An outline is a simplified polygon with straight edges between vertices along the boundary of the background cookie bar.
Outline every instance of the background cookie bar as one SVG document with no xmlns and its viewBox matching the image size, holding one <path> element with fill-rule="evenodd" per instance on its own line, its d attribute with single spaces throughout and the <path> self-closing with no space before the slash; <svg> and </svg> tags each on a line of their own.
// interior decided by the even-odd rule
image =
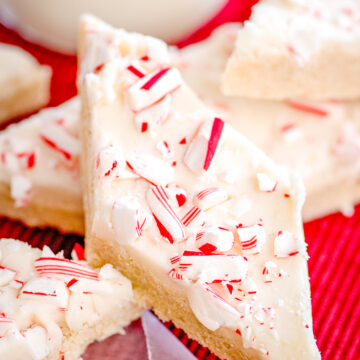
<svg viewBox="0 0 360 360">
<path fill-rule="evenodd" d="M 51 71 L 48 66 L 40 65 L 37 62 L 30 54 L 20 48 L 10 45 L 0 44 L 0 84 L 1 88 L 0 99 L 0 122 L 6 121 L 13 117 L 32 112 L 47 104 L 49 97 Z"/>
</svg>

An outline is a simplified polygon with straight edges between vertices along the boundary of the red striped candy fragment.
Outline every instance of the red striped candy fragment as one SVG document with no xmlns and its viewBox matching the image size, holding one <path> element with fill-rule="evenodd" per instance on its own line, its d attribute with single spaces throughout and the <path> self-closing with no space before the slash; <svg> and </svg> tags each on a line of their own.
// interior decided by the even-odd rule
<svg viewBox="0 0 360 360">
<path fill-rule="evenodd" d="M 240 314 L 240 318 L 242 319 L 246 317 L 252 313 L 252 306 L 248 303 L 244 301 L 240 301 L 242 302 L 237 302 L 236 307 Z"/>
<path fill-rule="evenodd" d="M 156 146 L 156 147 L 160 152 L 163 159 L 168 159 L 172 157 L 173 157 L 174 154 L 169 145 L 167 141 L 160 141 Z"/>
<path fill-rule="evenodd" d="M 169 271 L 168 276 L 171 278 L 178 280 L 183 280 L 183 278 L 182 274 L 179 273 L 178 269 L 174 268 L 173 268 Z"/>
<path fill-rule="evenodd" d="M 66 160 L 72 160 L 80 154 L 81 146 L 80 140 L 71 135 L 72 134 L 67 133 L 63 126 L 54 123 L 47 125 L 40 133 L 40 137 L 43 142 L 49 147 L 53 150 L 58 153 Z"/>
<path fill-rule="evenodd" d="M 265 243 L 266 237 L 265 230 L 261 224 L 257 224 L 252 226 L 247 226 L 237 225 L 237 232 L 242 246 L 242 250 L 245 255 L 257 254 L 260 253 L 262 245 Z"/>
<path fill-rule="evenodd" d="M 11 192 L 11 196 L 15 201 L 15 205 L 16 207 L 20 207 L 28 205 L 31 202 L 32 185 L 31 181 L 26 177 L 21 175 L 14 175 L 13 177 L 12 175 L 10 182 Z"/>
<path fill-rule="evenodd" d="M 231 281 L 239 281 L 245 278 L 248 268 L 248 263 L 242 256 L 236 255 L 209 255 L 202 252 L 185 251 L 178 265 L 179 271 L 185 278 L 192 280 L 200 280 L 205 282 L 224 281 L 222 280 Z"/>
<path fill-rule="evenodd" d="M 16 276 L 16 272 L 10 269 L 8 269 L 0 265 L 0 286 L 3 286 L 11 282 L 15 277 Z"/>
<path fill-rule="evenodd" d="M 248 276 L 240 283 L 240 290 L 245 296 L 250 295 L 254 295 L 257 293 L 258 289 L 255 282 Z"/>
<path fill-rule="evenodd" d="M 277 267 L 277 266 L 274 262 L 270 261 L 267 261 L 264 265 L 262 272 L 263 279 L 265 283 L 271 283 L 273 280 L 275 276 L 274 272 Z"/>
<path fill-rule="evenodd" d="M 84 249 L 79 243 L 75 243 L 75 244 L 71 252 L 71 256 L 73 260 L 78 261 L 84 261 L 85 259 Z"/>
<path fill-rule="evenodd" d="M 259 173 L 256 175 L 257 177 L 259 189 L 260 191 L 269 192 L 274 192 L 276 189 L 278 182 L 270 177 L 268 174 L 263 173 Z"/>
<path fill-rule="evenodd" d="M 32 152 L 25 152 L 17 153 L 16 156 L 20 161 L 22 165 L 22 168 L 27 169 L 31 169 L 35 166 L 36 160 L 36 155 L 35 151 L 30 151 Z"/>
<path fill-rule="evenodd" d="M 180 87 L 182 83 L 182 79 L 178 70 L 174 68 L 166 68 L 161 70 L 150 73 L 142 78 L 133 85 L 127 89 L 127 95 L 130 108 L 136 113 L 144 110 L 154 105 L 167 95 L 172 93 Z"/>
<path fill-rule="evenodd" d="M 197 234 L 196 239 L 196 245 L 203 253 L 222 252 L 227 251 L 231 249 L 233 245 L 234 239 L 233 233 L 228 229 L 220 227 L 209 227 L 204 229 L 204 230 Z"/>
<path fill-rule="evenodd" d="M 145 220 L 140 218 L 140 204 L 137 198 L 132 196 L 124 196 L 114 202 L 112 209 L 112 223 L 117 241 L 121 244 L 127 244 L 131 243 L 136 239 L 141 236 L 141 231 Z"/>
<path fill-rule="evenodd" d="M 149 154 L 142 154 L 133 152 L 129 154 L 127 162 L 128 166 L 138 175 L 148 181 L 152 184 L 165 186 L 171 182 L 174 175 L 174 171 L 173 167 L 163 160 L 159 158 Z"/>
<path fill-rule="evenodd" d="M 215 117 L 207 120 L 202 124 L 194 138 L 191 142 L 184 157 L 184 162 L 188 167 L 191 170 L 196 173 L 199 173 L 203 171 L 207 171 L 212 163 L 216 153 L 220 147 L 223 130 L 225 123 L 219 118 Z"/>
<path fill-rule="evenodd" d="M 185 190 L 181 187 L 178 185 L 174 184 L 170 184 L 166 186 L 166 190 L 171 204 L 174 208 L 184 206 L 187 200 L 187 194 Z"/>
<path fill-rule="evenodd" d="M 194 200 L 193 200 L 195 205 L 204 210 L 206 210 L 219 204 L 227 200 L 228 198 L 226 191 L 217 187 L 210 187 L 212 188 L 207 188 L 201 191 L 195 195 Z"/>
<path fill-rule="evenodd" d="M 211 288 L 208 284 L 199 281 L 191 285 L 188 291 L 188 297 L 191 308 L 198 320 L 205 326 L 213 332 L 221 326 L 236 327 L 239 321 L 239 312 Z"/>
<path fill-rule="evenodd" d="M 153 130 L 162 125 L 167 119 L 170 112 L 171 106 L 171 96 L 169 94 L 159 100 L 151 106 L 146 108 L 139 112 L 135 113 L 135 121 L 138 131 L 143 132 Z"/>
<path fill-rule="evenodd" d="M 177 242 L 183 240 L 185 237 L 185 230 L 183 225 L 170 203 L 169 197 L 165 188 L 161 186 L 157 186 L 155 187 L 151 187 L 146 194 L 146 198 L 158 228 L 161 235 L 165 238 L 171 243 Z"/>
<path fill-rule="evenodd" d="M 89 267 L 70 260 L 54 257 L 39 257 L 35 262 L 35 268 L 38 274 L 42 277 L 61 280 L 67 283 L 74 279 L 78 280 L 83 279 L 98 281 L 98 273 L 94 271 Z"/>
<path fill-rule="evenodd" d="M 302 241 L 292 233 L 288 231 L 284 230 L 283 231 L 279 231 L 275 239 L 274 244 L 274 255 L 277 257 L 286 257 L 293 256 L 304 250 L 305 245 L 303 241 Z"/>
<path fill-rule="evenodd" d="M 254 316 L 257 321 L 262 325 L 268 322 L 275 320 L 275 317 L 276 313 L 274 309 L 270 307 L 265 308 L 263 307 L 255 312 Z"/>
<path fill-rule="evenodd" d="M 0 317 L 0 338 L 6 335 L 7 331 L 14 327 L 15 326 L 15 322 L 14 320 L 10 318 L 5 316 L 5 314 L 1 314 Z"/>
<path fill-rule="evenodd" d="M 130 79 L 134 81 L 131 82 L 133 82 L 145 76 L 145 70 L 140 67 L 140 65 L 133 63 L 126 67 L 127 74 L 131 75 Z"/>
<path fill-rule="evenodd" d="M 328 111 L 324 108 L 317 104 L 317 105 L 307 102 L 301 102 L 290 100 L 289 99 L 286 103 L 288 106 L 296 110 L 304 112 L 313 115 L 317 116 L 324 117 L 328 116 Z"/>
<path fill-rule="evenodd" d="M 122 152 L 120 148 L 116 146 L 111 145 L 105 147 L 99 151 L 96 160 L 96 165 L 95 163 L 97 175 L 99 179 L 104 178 L 111 179 L 118 178 L 120 174 L 125 168 L 125 163 L 124 158 Z"/>
<path fill-rule="evenodd" d="M 68 302 L 69 293 L 64 281 L 54 279 L 40 277 L 38 278 L 34 278 L 28 281 L 24 286 L 21 291 L 20 298 L 29 300 L 33 300 L 46 302 L 54 305 L 61 308 L 67 308 Z"/>
<path fill-rule="evenodd" d="M 181 221 L 189 230 L 201 227 L 204 223 L 204 215 L 205 217 L 203 210 L 195 206 L 193 206 L 182 216 Z"/>
</svg>

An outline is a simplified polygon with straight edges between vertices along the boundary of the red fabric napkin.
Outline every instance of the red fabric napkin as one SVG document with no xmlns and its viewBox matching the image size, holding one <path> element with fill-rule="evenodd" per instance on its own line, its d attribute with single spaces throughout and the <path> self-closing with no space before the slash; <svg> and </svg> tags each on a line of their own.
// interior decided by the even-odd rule
<svg viewBox="0 0 360 360">
<path fill-rule="evenodd" d="M 337 360 L 344 359 L 351 360 L 360 359 L 360 206 L 358 206 L 353 217 L 347 218 L 340 214 L 336 214 L 305 224 L 305 233 L 310 256 L 309 267 L 311 282 L 315 334 L 318 340 L 318 345 L 325 360 L 333 359 Z M 75 95 L 76 58 L 51 51 L 24 40 L 17 33 L 0 25 L 0 42 L 18 45 L 34 55 L 40 63 L 50 65 L 53 70 L 50 105 L 55 106 Z M 83 238 L 73 235 L 61 235 L 57 231 L 50 229 L 43 230 L 27 228 L 17 222 L 0 218 L 0 237 L 10 237 L 17 238 L 39 247 L 49 244 L 54 251 L 64 250 L 68 257 L 75 242 L 83 242 Z M 229 0 L 222 10 L 209 22 L 178 44 L 181 47 L 206 38 L 214 28 L 225 22 L 246 20 L 250 13 L 250 7 L 256 0 Z M 216 358 L 209 351 L 187 337 L 184 332 L 176 328 L 170 323 L 166 323 L 167 327 L 193 352 L 197 358 L 209 360 Z M 135 336 L 139 336 L 139 322 L 130 326 L 130 331 L 135 332 Z M 120 358 L 132 359 L 131 355 Z M 114 344 L 113 337 L 107 341 Z M 134 342 L 130 342 L 129 346 L 133 346 Z"/>
</svg>

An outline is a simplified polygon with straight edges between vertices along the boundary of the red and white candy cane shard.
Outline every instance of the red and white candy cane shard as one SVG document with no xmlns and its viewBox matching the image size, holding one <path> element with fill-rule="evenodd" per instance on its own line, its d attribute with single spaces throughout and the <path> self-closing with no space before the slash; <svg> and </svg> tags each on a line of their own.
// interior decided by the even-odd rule
<svg viewBox="0 0 360 360">
<path fill-rule="evenodd" d="M 152 106 L 167 95 L 172 93 L 178 89 L 182 85 L 182 80 L 179 71 L 174 68 L 166 68 L 161 70 L 150 73 L 142 78 L 133 85 L 127 89 L 128 102 L 131 110 L 137 113 L 146 109 Z"/>
<path fill-rule="evenodd" d="M 13 175 L 10 180 L 11 196 L 15 201 L 15 206 L 18 207 L 25 206 L 29 204 L 31 200 L 32 187 L 32 183 L 31 182 L 27 177 L 20 175 Z"/>
<path fill-rule="evenodd" d="M 193 206 L 188 210 L 182 218 L 181 221 L 186 227 L 193 226 L 197 227 L 202 225 L 204 217 L 204 215 L 203 211 L 199 208 L 195 206 Z"/>
<path fill-rule="evenodd" d="M 167 141 L 164 140 L 157 143 L 156 147 L 159 151 L 160 152 L 163 159 L 168 159 L 172 157 L 173 157 L 174 154 L 172 150 L 171 150 L 169 145 Z"/>
<path fill-rule="evenodd" d="M 304 247 L 304 243 L 294 234 L 288 231 L 284 230 L 283 231 L 279 231 L 275 239 L 274 244 L 274 255 L 277 257 L 286 257 L 293 256 L 303 251 Z"/>
<path fill-rule="evenodd" d="M 231 249 L 233 245 L 234 239 L 233 233 L 228 229 L 221 227 L 208 227 L 203 230 L 197 234 L 196 239 L 196 246 L 202 251 L 206 253 L 211 253 L 216 251 L 221 252 L 227 251 Z"/>
<path fill-rule="evenodd" d="M 216 187 L 210 187 L 212 188 L 207 188 L 201 191 L 195 195 L 194 200 L 193 200 L 195 205 L 204 210 L 206 210 L 219 204 L 227 200 L 228 198 L 226 191 L 220 188 Z"/>
<path fill-rule="evenodd" d="M 135 121 L 138 131 L 143 132 L 149 131 L 155 129 L 163 124 L 167 119 L 170 112 L 171 104 L 171 95 L 167 95 L 162 98 L 151 106 L 145 109 L 140 112 L 135 113 Z"/>
<path fill-rule="evenodd" d="M 173 178 L 174 174 L 174 170 L 172 166 L 163 160 L 159 158 L 149 154 L 142 154 L 133 152 L 129 154 L 127 162 L 131 169 L 138 175 L 148 181 L 152 184 L 158 185 L 165 186 L 171 182 Z"/>
<path fill-rule="evenodd" d="M 278 184 L 278 182 L 270 177 L 268 174 L 264 173 L 259 173 L 256 175 L 257 177 L 259 189 L 260 191 L 269 192 L 273 192 L 275 191 Z"/>
<path fill-rule="evenodd" d="M 181 257 L 178 255 L 175 256 L 171 258 L 170 257 L 170 262 L 172 265 L 178 262 L 179 262 Z"/>
<path fill-rule="evenodd" d="M 4 336 L 5 336 L 6 332 L 10 329 L 15 325 L 15 320 L 5 316 L 5 314 L 0 314 L 0 338 Z"/>
<path fill-rule="evenodd" d="M 256 225 L 244 227 L 245 226 L 239 225 L 237 227 L 237 232 L 242 246 L 242 250 L 245 255 L 257 254 L 260 253 L 262 245 L 266 242 L 266 236 L 264 228 L 261 224 L 256 224 Z"/>
<path fill-rule="evenodd" d="M 245 278 L 248 268 L 248 263 L 242 256 L 234 255 L 209 255 L 202 252 L 185 251 L 179 263 L 179 270 L 183 275 L 185 277 L 191 280 L 199 280 L 210 283 L 215 281 L 219 282 L 224 280 L 231 281 L 239 281 Z"/>
<path fill-rule="evenodd" d="M 146 196 L 148 204 L 152 212 L 153 216 L 155 220 L 160 233 L 165 238 L 171 243 L 177 242 L 183 240 L 185 237 L 185 230 L 183 225 L 170 203 L 168 195 L 165 188 L 161 186 L 156 186 L 149 189 Z"/>
<path fill-rule="evenodd" d="M 0 286 L 3 286 L 9 283 L 15 278 L 16 274 L 16 272 L 10 269 L 4 267 L 0 265 Z"/>
<path fill-rule="evenodd" d="M 96 171 L 99 178 L 106 178 L 113 179 L 119 176 L 122 170 L 123 171 L 125 167 L 125 163 L 124 158 L 122 152 L 120 148 L 116 146 L 110 145 L 100 150 L 96 158 Z"/>
<path fill-rule="evenodd" d="M 75 244 L 71 252 L 71 256 L 73 260 L 80 261 L 84 261 L 85 259 L 84 249 L 79 243 L 75 243 Z"/>
<path fill-rule="evenodd" d="M 32 152 L 25 152 L 17 153 L 16 156 L 22 163 L 22 167 L 25 169 L 30 169 L 34 167 L 35 165 L 36 159 L 36 155 L 34 151 Z"/>
<path fill-rule="evenodd" d="M 145 71 L 138 66 L 139 65 L 131 64 L 125 69 L 130 73 L 137 79 L 143 78 L 145 75 Z"/>
<path fill-rule="evenodd" d="M 257 293 L 258 289 L 255 282 L 248 276 L 240 283 L 240 291 L 245 295 L 253 295 Z"/>
<path fill-rule="evenodd" d="M 221 142 L 221 137 L 225 123 L 219 118 L 215 117 L 215 118 L 206 120 L 201 126 L 194 138 L 191 142 L 188 148 L 184 158 L 184 162 L 193 172 L 198 173 L 208 170 L 212 162 Z"/>
<path fill-rule="evenodd" d="M 167 192 L 170 202 L 174 208 L 184 206 L 187 200 L 187 194 L 185 190 L 181 187 L 178 185 L 174 184 L 170 184 L 166 186 Z"/>
<path fill-rule="evenodd" d="M 69 260 L 55 257 L 39 257 L 35 262 L 35 268 L 38 274 L 42 277 L 57 279 L 67 282 L 73 279 L 85 279 L 97 281 L 99 280 L 98 273 L 94 271 L 90 268 L 82 264 L 77 263 L 74 261 Z"/>
<path fill-rule="evenodd" d="M 40 133 L 40 137 L 46 145 L 58 153 L 67 160 L 71 160 L 80 154 L 81 146 L 80 140 L 74 137 L 65 131 L 64 127 L 58 125 L 54 123 L 46 126 Z"/>
<path fill-rule="evenodd" d="M 318 105 L 316 105 L 309 103 L 301 102 L 290 100 L 289 100 L 285 102 L 289 107 L 293 108 L 293 109 L 308 113 L 309 114 L 322 117 L 327 117 L 328 115 L 328 111 Z"/>
<path fill-rule="evenodd" d="M 252 313 L 252 306 L 248 303 L 244 301 L 240 301 L 242 302 L 237 302 L 236 307 L 240 314 L 240 318 L 242 319 L 246 317 Z"/>
<path fill-rule="evenodd" d="M 267 261 L 264 265 L 262 272 L 264 283 L 271 283 L 273 280 L 275 276 L 275 274 L 274 272 L 277 267 L 277 266 L 274 262 L 270 261 Z"/>
<path fill-rule="evenodd" d="M 38 277 L 31 279 L 26 283 L 22 289 L 20 294 L 20 298 L 25 299 L 42 301 L 50 303 L 58 307 L 63 308 L 67 308 L 68 304 L 69 293 L 64 281 L 54 279 Z"/>
<path fill-rule="evenodd" d="M 139 237 L 141 236 L 141 231 L 144 220 L 141 220 L 140 215 L 140 211 L 141 209 L 140 204 L 137 198 L 133 196 L 124 196 L 114 202 L 112 209 L 112 223 L 117 241 L 121 244 L 127 244 L 131 243 Z"/>
<path fill-rule="evenodd" d="M 168 276 L 170 277 L 177 280 L 183 280 L 183 278 L 182 274 L 180 274 L 178 270 L 174 268 L 173 268 L 169 271 Z"/>
</svg>

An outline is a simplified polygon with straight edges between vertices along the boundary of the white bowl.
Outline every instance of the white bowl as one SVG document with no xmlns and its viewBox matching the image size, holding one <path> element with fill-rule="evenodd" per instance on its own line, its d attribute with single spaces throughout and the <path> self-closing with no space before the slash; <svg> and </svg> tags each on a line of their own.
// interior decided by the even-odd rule
<svg viewBox="0 0 360 360">
<path fill-rule="evenodd" d="M 217 13 L 227 0 L 99 0 L 0 0 L 0 8 L 1 20 L 7 24 L 18 29 L 25 37 L 51 48 L 68 53 L 74 53 L 76 49 L 76 43 L 78 23 L 78 19 L 81 14 L 87 12 L 95 15 L 115 26 L 124 28 L 129 31 L 135 31 L 161 38 L 169 42 L 173 42 L 191 33 Z"/>
</svg>

